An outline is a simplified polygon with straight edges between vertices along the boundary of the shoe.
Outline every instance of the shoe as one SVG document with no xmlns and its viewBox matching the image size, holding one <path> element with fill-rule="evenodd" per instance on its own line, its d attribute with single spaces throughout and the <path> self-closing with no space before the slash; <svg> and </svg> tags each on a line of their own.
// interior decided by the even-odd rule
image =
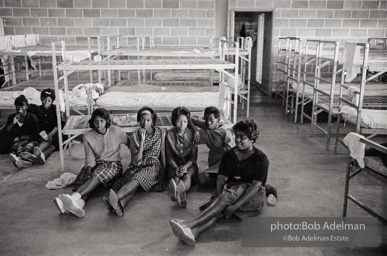
<svg viewBox="0 0 387 256">
<path fill-rule="evenodd" d="M 37 160 L 37 163 L 43 165 L 45 162 L 45 156 L 44 154 L 39 147 L 35 147 L 34 152 L 34 154 Z"/>
<path fill-rule="evenodd" d="M 177 199 L 178 203 L 181 208 L 186 208 L 186 188 L 184 182 L 180 180 L 177 190 Z"/>
<path fill-rule="evenodd" d="M 61 200 L 59 197 L 55 197 L 54 202 L 58 209 L 59 209 L 60 213 L 64 214 L 65 213 L 65 209 Z"/>
<path fill-rule="evenodd" d="M 24 160 L 17 160 L 15 163 L 16 166 L 20 168 L 24 168 L 31 167 L 32 165 L 32 163 Z"/>
<path fill-rule="evenodd" d="M 270 205 L 275 205 L 276 204 L 276 200 L 277 200 L 275 196 L 272 194 L 270 194 L 267 198 L 267 203 Z"/>
<path fill-rule="evenodd" d="M 110 205 L 109 198 L 104 196 L 102 199 L 106 207 L 109 211 L 113 211 L 115 209 Z"/>
<path fill-rule="evenodd" d="M 16 162 L 17 161 L 21 159 L 15 155 L 16 154 L 11 153 L 10 152 L 9 157 L 12 162 Z"/>
<path fill-rule="evenodd" d="M 175 182 L 173 178 L 171 179 L 170 180 L 168 185 L 169 187 L 169 189 L 171 193 L 171 199 L 172 201 L 176 201 L 177 199 L 177 187 Z"/>
<path fill-rule="evenodd" d="M 24 160 L 28 161 L 32 163 L 38 163 L 36 156 L 28 152 L 22 152 L 21 154 L 20 152 L 20 157 Z"/>
<path fill-rule="evenodd" d="M 116 215 L 120 217 L 123 216 L 123 207 L 119 198 L 115 191 L 112 189 L 110 189 L 109 194 L 109 202 L 113 209 L 113 210 L 116 214 Z"/>
<path fill-rule="evenodd" d="M 64 208 L 73 214 L 78 217 L 82 217 L 85 215 L 85 211 L 80 207 L 76 204 L 76 202 L 72 199 L 70 195 L 64 194 L 60 195 L 59 194 L 59 199 L 62 201 Z"/>
<path fill-rule="evenodd" d="M 170 223 L 174 235 L 189 245 L 195 245 L 196 241 L 195 242 L 195 238 L 190 228 L 184 225 L 183 222 L 175 220 L 171 220 Z"/>
</svg>

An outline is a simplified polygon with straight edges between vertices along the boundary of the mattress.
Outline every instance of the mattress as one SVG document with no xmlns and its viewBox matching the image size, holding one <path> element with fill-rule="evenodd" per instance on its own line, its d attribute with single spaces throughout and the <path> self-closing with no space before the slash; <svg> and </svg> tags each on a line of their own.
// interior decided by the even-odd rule
<svg viewBox="0 0 387 256">
<path fill-rule="evenodd" d="M 40 92 L 38 91 L 34 88 L 28 88 L 22 91 L 0 91 L 0 109 L 13 109 L 14 107 L 14 102 L 17 97 L 21 94 L 25 95 L 27 99 L 29 104 L 33 104 L 40 105 L 42 104 L 40 96 Z M 87 106 L 87 98 L 84 98 L 76 96 L 72 91 L 69 91 L 69 105 L 72 106 Z M 34 89 L 32 90 L 29 89 Z"/>
<path fill-rule="evenodd" d="M 104 94 L 97 99 L 96 104 L 101 107 L 112 108 L 138 109 L 144 106 L 148 106 L 157 109 L 169 109 L 171 110 L 178 106 L 184 106 L 191 110 L 196 109 L 203 109 L 209 106 L 219 106 L 219 91 L 201 92 L 175 92 L 171 91 L 165 92 L 125 92 L 111 91 Z"/>
<path fill-rule="evenodd" d="M 362 109 L 361 118 L 361 127 L 363 128 L 378 129 L 387 129 L 387 110 Z M 340 111 L 340 113 L 343 119 L 351 123 L 356 125 L 357 113 L 356 109 L 352 107 L 347 106 L 343 106 Z"/>
</svg>

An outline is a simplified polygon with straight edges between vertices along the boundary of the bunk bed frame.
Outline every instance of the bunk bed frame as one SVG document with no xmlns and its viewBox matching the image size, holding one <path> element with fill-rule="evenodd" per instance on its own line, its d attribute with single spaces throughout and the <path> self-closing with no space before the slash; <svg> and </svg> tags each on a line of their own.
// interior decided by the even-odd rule
<svg viewBox="0 0 387 256">
<path fill-rule="evenodd" d="M 352 201 L 354 203 L 372 216 L 378 218 L 379 221 L 386 225 L 387 225 L 387 219 L 377 213 L 368 206 L 363 202 L 359 200 L 350 194 L 349 190 L 350 180 L 360 173 L 366 173 L 380 180 L 385 183 L 387 183 L 387 171 L 383 170 L 383 164 L 380 159 L 370 159 L 369 162 L 366 156 L 365 159 L 365 168 L 361 168 L 357 165 L 357 161 L 353 158 L 349 157 L 346 169 L 345 184 L 344 198 L 343 207 L 343 211 L 342 216 L 345 217 L 347 216 L 348 200 Z M 360 142 L 371 148 L 375 149 L 387 155 L 387 148 L 367 139 L 360 138 Z M 373 162 L 378 162 L 381 164 L 375 163 Z"/>
<path fill-rule="evenodd" d="M 235 62 L 234 59 L 237 53 L 239 57 L 239 73 L 241 74 L 242 88 L 239 88 L 238 95 L 242 103 L 242 110 L 244 110 L 244 101 L 246 101 L 247 108 L 245 116 L 249 117 L 250 107 L 250 99 L 251 49 L 252 45 L 245 44 L 245 39 L 238 36 L 239 48 L 240 49 L 236 50 L 234 41 L 219 40 L 219 47 L 212 49 L 212 47 L 184 46 L 179 47 L 161 46 L 154 46 L 153 38 L 137 38 L 137 43 L 136 47 L 123 47 L 117 42 L 120 42 L 120 37 L 114 37 L 113 43 L 109 36 L 105 44 L 104 42 L 99 43 L 99 53 L 104 60 L 120 60 L 123 58 L 129 60 L 130 58 L 140 60 L 150 60 L 155 58 L 160 59 L 186 59 L 184 58 L 211 59 L 217 58 L 224 59 L 229 59 L 230 62 Z M 153 71 L 151 68 L 148 82 L 146 79 L 145 69 L 142 69 L 142 75 L 138 68 L 137 73 L 138 83 L 148 84 L 163 85 L 185 84 L 188 86 L 201 82 L 193 81 L 178 81 L 174 80 L 152 81 L 153 75 Z M 114 82 L 114 75 L 112 76 L 112 70 L 108 70 L 108 86 L 111 87 Z M 214 83 L 213 79 L 214 75 L 213 69 L 209 69 L 209 79 L 208 83 L 211 87 Z M 118 77 L 117 81 L 121 81 L 121 70 L 117 70 Z"/>
<path fill-rule="evenodd" d="M 59 94 L 59 80 L 63 79 L 64 83 L 65 102 L 68 102 L 68 75 L 77 71 L 90 71 L 119 70 L 123 71 L 134 70 L 160 70 L 177 69 L 198 70 L 209 69 L 218 71 L 221 75 L 221 82 L 219 85 L 219 110 L 225 110 L 224 117 L 228 120 L 232 120 L 231 124 L 236 123 L 237 119 L 237 99 L 231 97 L 231 89 L 229 85 L 224 82 L 225 76 L 233 78 L 236 86 L 232 88 L 237 96 L 239 89 L 237 83 L 239 67 L 239 42 L 225 41 L 224 43 L 235 44 L 235 63 L 229 62 L 222 59 L 187 59 L 165 60 L 117 60 L 106 58 L 99 61 L 89 60 L 85 60 L 75 63 L 67 60 L 58 65 L 55 58 L 53 58 L 53 67 L 55 92 Z M 68 105 L 66 103 L 66 115 L 67 121 L 65 126 L 62 130 L 60 123 L 60 118 L 58 118 L 58 128 L 60 151 L 60 162 L 61 170 L 64 170 L 64 150 L 68 145 L 70 150 L 72 140 L 79 135 L 91 130 L 87 126 L 87 122 L 79 123 L 81 117 L 71 115 Z M 125 132 L 133 132 L 137 127 L 126 127 Z M 63 142 L 63 134 L 70 135 L 70 138 Z M 88 114 L 90 115 L 93 108 L 92 103 L 88 107 Z M 63 76 L 58 79 L 58 71 L 63 72 Z M 61 116 L 59 107 L 57 104 L 57 116 Z M 52 43 L 53 56 L 55 53 L 55 43 Z M 124 110 L 132 111 L 135 109 L 125 108 Z M 102 106 L 94 106 L 97 107 L 104 107 Z M 147 104 L 145 101 L 143 105 Z"/>
<path fill-rule="evenodd" d="M 344 145 L 343 141 L 338 137 L 340 128 L 340 123 L 343 118 L 343 112 L 344 108 L 355 110 L 355 121 L 350 119 L 345 120 L 355 125 L 355 131 L 356 133 L 368 135 L 367 140 L 379 134 L 387 134 L 387 129 L 383 128 L 374 128 L 362 125 L 362 116 L 371 114 L 377 112 L 383 115 L 383 119 L 387 121 L 387 95 L 379 95 L 376 102 L 371 101 L 365 102 L 365 94 L 367 83 L 379 77 L 387 72 L 387 59 L 379 56 L 375 57 L 370 56 L 370 43 L 356 43 L 356 47 L 361 47 L 363 54 L 360 65 L 361 71 L 360 90 L 358 93 L 358 103 L 350 101 L 345 95 L 344 92 L 349 86 L 345 83 L 345 79 L 348 72 L 347 70 L 343 70 L 341 80 L 339 98 L 339 105 L 340 113 L 338 116 L 336 136 L 335 147 L 335 153 L 337 153 L 337 147 L 339 142 Z M 367 72 L 369 71 L 376 72 L 367 78 Z M 370 99 L 375 98 L 371 96 Z"/>
</svg>

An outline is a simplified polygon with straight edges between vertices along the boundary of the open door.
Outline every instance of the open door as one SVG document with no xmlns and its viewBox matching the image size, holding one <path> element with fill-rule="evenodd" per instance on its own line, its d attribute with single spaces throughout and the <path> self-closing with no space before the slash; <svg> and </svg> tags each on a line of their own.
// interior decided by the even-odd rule
<svg viewBox="0 0 387 256">
<path fill-rule="evenodd" d="M 261 10 L 257 9 L 248 10 L 244 9 L 231 9 L 229 13 L 229 20 L 228 37 L 234 40 L 239 36 L 250 36 L 253 40 L 253 45 L 251 55 L 251 83 L 270 96 L 272 84 L 272 58 L 271 60 L 273 28 L 272 26 L 273 22 L 273 18 L 272 11 Z"/>
</svg>

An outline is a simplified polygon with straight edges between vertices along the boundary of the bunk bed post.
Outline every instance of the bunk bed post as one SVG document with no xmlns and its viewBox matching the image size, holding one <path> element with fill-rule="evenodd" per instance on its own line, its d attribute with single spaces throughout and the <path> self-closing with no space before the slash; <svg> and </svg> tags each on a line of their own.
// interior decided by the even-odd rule
<svg viewBox="0 0 387 256">
<path fill-rule="evenodd" d="M 97 39 L 98 43 L 97 41 L 98 45 L 97 43 L 98 51 L 98 55 L 101 56 L 102 56 L 102 41 L 101 43 L 102 38 L 100 36 L 96 37 L 99 39 Z M 98 70 L 98 82 L 101 83 L 102 83 L 102 79 L 101 70 Z"/>
<path fill-rule="evenodd" d="M 300 103 L 299 100 L 299 88 L 301 81 L 301 74 L 302 58 L 301 47 L 302 43 L 302 39 L 298 39 L 298 44 L 297 49 L 295 53 L 297 56 L 297 82 L 295 100 L 295 106 L 294 113 L 295 111 L 294 123 L 297 123 L 298 115 L 298 107 Z"/>
<path fill-rule="evenodd" d="M 306 40 L 305 43 L 305 50 L 303 58 L 304 59 L 303 64 L 304 65 L 303 72 L 303 78 L 302 89 L 301 106 L 301 110 L 300 123 L 303 124 L 304 114 L 305 99 L 305 85 L 307 77 L 307 73 L 308 55 L 308 40 Z"/>
<path fill-rule="evenodd" d="M 233 113 L 233 123 L 236 124 L 237 120 L 237 110 L 238 104 L 239 86 L 239 73 L 238 75 L 239 69 L 239 42 L 236 42 L 235 45 L 236 52 L 235 57 L 235 75 L 234 96 L 234 100 Z"/>
<path fill-rule="evenodd" d="M 57 99 L 59 103 L 56 104 L 57 125 L 58 129 L 59 148 L 60 158 L 60 163 L 61 173 L 65 172 L 64 171 L 64 158 L 63 145 L 62 128 L 61 119 L 60 102 L 60 98 L 58 84 L 58 78 L 57 67 L 55 49 L 55 42 L 51 42 L 52 48 L 52 59 L 53 73 L 54 83 L 55 95 L 57 95 Z M 66 110 L 67 109 L 67 105 L 65 105 Z"/>
<path fill-rule="evenodd" d="M 249 118 L 250 106 L 250 95 L 251 71 L 251 51 L 252 45 L 248 44 L 250 45 L 247 45 L 247 49 L 246 49 L 248 52 L 247 57 L 246 55 L 248 62 L 248 66 L 247 83 L 247 114 L 247 118 Z"/>
<path fill-rule="evenodd" d="M 368 62 L 369 48 L 369 43 L 365 43 L 367 44 L 363 44 L 364 49 L 364 53 L 362 67 L 362 73 L 360 88 L 360 93 L 358 105 L 356 106 L 357 110 L 356 127 L 356 133 L 360 133 L 361 131 L 361 127 L 360 129 L 361 123 L 361 118 L 363 101 L 365 90 L 365 86 L 367 77 L 368 65 L 367 60 Z M 358 43 L 356 47 L 359 45 Z"/>
<path fill-rule="evenodd" d="M 334 59 L 331 84 L 330 92 L 329 109 L 328 122 L 327 131 L 327 135 L 326 150 L 329 150 L 330 145 L 330 141 L 332 124 L 332 119 L 334 104 L 334 95 L 336 83 L 337 68 L 338 62 L 339 46 L 339 42 L 334 43 Z"/>
<path fill-rule="evenodd" d="M 64 82 L 64 86 L 66 103 L 68 103 L 69 102 L 68 97 L 68 77 L 67 72 L 64 68 L 63 72 Z M 63 57 L 63 61 L 65 61 L 65 41 L 61 41 L 62 51 Z M 66 117 L 68 118 L 70 115 L 69 110 L 70 109 L 66 108 Z"/>
<path fill-rule="evenodd" d="M 29 68 L 28 61 L 28 57 L 26 54 L 24 58 L 25 58 L 25 66 L 26 76 L 26 80 L 29 80 Z"/>
<path fill-rule="evenodd" d="M 92 60 L 91 51 L 91 37 L 88 37 L 88 50 L 90 57 L 89 55 L 89 60 Z M 90 75 L 90 82 L 93 83 L 93 72 L 91 69 L 89 73 Z"/>
<path fill-rule="evenodd" d="M 341 120 L 341 116 L 340 111 L 343 105 L 342 99 L 345 81 L 346 69 L 345 71 L 344 64 L 341 73 L 341 78 L 339 94 L 339 99 L 338 114 L 336 128 L 336 136 L 335 141 L 334 154 L 337 154 L 337 150 L 339 139 L 340 124 Z M 344 55 L 344 52 L 343 53 Z"/>
<path fill-rule="evenodd" d="M 311 122 L 311 127 L 310 132 L 312 137 L 313 136 L 315 132 L 315 127 L 314 125 L 316 121 L 317 123 L 317 115 L 315 114 L 317 109 L 318 94 L 315 89 L 318 89 L 319 84 L 320 70 L 320 64 L 321 50 L 322 44 L 321 46 L 320 42 L 317 42 L 316 49 L 315 72 L 314 70 L 314 80 L 313 99 L 312 105 Z"/>
</svg>

